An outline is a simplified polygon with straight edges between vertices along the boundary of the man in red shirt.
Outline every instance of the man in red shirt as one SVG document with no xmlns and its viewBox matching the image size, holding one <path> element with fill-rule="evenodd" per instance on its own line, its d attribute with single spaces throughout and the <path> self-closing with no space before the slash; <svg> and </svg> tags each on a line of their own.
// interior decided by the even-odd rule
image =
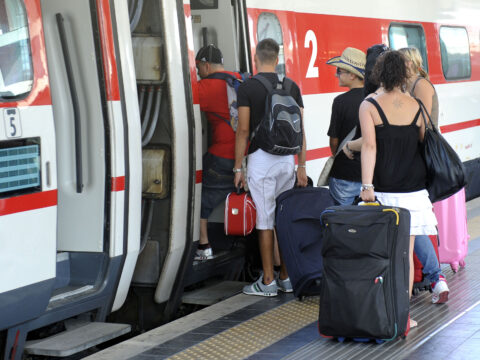
<svg viewBox="0 0 480 360">
<path fill-rule="evenodd" d="M 207 227 L 207 220 L 214 208 L 224 201 L 229 192 L 234 191 L 233 182 L 234 175 L 232 171 L 234 166 L 235 150 L 235 133 L 229 122 L 230 114 L 227 93 L 227 84 L 225 80 L 214 78 L 209 78 L 212 74 L 220 72 L 230 74 L 241 80 L 241 76 L 237 73 L 225 71 L 223 65 L 223 57 L 221 51 L 212 44 L 200 48 L 196 57 L 196 63 L 198 74 L 202 80 L 198 83 L 200 104 L 200 108 L 206 115 L 211 131 L 211 143 L 203 159 L 202 189 L 200 229 L 200 239 L 194 260 L 206 260 L 214 257 L 208 240 Z"/>
</svg>

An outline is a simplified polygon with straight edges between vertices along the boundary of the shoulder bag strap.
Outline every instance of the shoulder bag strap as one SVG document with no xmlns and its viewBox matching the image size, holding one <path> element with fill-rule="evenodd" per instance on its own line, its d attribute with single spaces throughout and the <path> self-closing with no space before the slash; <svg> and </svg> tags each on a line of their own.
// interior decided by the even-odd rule
<svg viewBox="0 0 480 360">
<path fill-rule="evenodd" d="M 426 129 L 430 129 L 436 132 L 438 132 L 438 130 L 433 123 L 431 119 L 430 115 L 427 110 L 425 106 L 421 100 L 417 98 L 415 98 L 416 100 L 419 104 L 422 112 L 422 116 L 424 120 L 425 128 Z M 426 119 L 428 116 L 428 124 Z M 426 117 L 425 115 L 426 113 Z"/>
</svg>

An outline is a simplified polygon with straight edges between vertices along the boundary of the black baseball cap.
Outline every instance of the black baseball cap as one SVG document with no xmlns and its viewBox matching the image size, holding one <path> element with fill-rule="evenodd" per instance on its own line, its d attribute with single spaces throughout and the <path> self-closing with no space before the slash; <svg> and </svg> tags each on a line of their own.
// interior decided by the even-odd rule
<svg viewBox="0 0 480 360">
<path fill-rule="evenodd" d="M 215 45 L 211 44 L 208 45 L 203 47 L 198 51 L 198 52 L 196 56 L 196 61 L 201 61 L 213 63 L 218 64 L 223 64 L 223 56 L 220 50 Z"/>
</svg>

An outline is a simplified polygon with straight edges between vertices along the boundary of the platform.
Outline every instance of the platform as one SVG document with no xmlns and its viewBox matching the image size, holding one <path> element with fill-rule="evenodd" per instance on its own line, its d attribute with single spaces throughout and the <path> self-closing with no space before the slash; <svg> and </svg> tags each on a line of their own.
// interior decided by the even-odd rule
<svg viewBox="0 0 480 360">
<path fill-rule="evenodd" d="M 290 294 L 281 294 L 273 299 L 240 294 L 124 342 L 88 357 L 89 360 L 131 359 L 140 360 L 167 359 L 301 359 L 436 359 L 480 359 L 480 353 L 480 251 L 480 201 L 469 205 L 469 232 L 473 239 L 469 243 L 469 254 L 466 260 L 467 266 L 454 274 L 448 265 L 443 265 L 450 289 L 449 303 L 438 305 L 431 304 L 431 293 L 424 291 L 411 299 L 411 316 L 419 322 L 419 327 L 412 329 L 406 340 L 399 339 L 379 345 L 372 343 L 339 342 L 319 337 L 317 328 L 318 310 L 318 298 L 313 297 L 300 302 Z"/>
</svg>

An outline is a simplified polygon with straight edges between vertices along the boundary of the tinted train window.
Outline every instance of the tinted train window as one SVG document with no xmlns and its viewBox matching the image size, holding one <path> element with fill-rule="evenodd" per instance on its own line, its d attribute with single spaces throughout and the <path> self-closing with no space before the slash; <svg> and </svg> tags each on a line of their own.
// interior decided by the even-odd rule
<svg viewBox="0 0 480 360">
<path fill-rule="evenodd" d="M 17 0 L 7 0 L 5 1 L 0 1 L 0 100 L 8 100 L 26 94 L 31 90 L 33 82 L 33 74 L 28 27 L 28 23 L 24 6 L 23 1 Z"/>
<path fill-rule="evenodd" d="M 471 77 L 471 70 L 469 44 L 467 32 L 465 28 L 459 27 L 440 27 L 440 45 L 441 51 L 442 67 L 445 79 L 450 80 L 463 79 Z"/>
<path fill-rule="evenodd" d="M 396 24 L 392 24 L 389 29 L 389 43 L 391 49 L 396 50 L 407 47 L 413 47 L 417 48 L 420 52 L 422 57 L 423 65 L 424 69 L 428 72 L 428 63 L 424 30 L 421 26 L 417 25 Z"/>
<path fill-rule="evenodd" d="M 283 78 L 286 74 L 283 41 L 283 37 L 282 28 L 280 23 L 276 15 L 268 12 L 265 12 L 260 14 L 257 25 L 257 42 L 267 38 L 272 38 L 278 43 L 280 48 L 279 53 L 279 62 L 276 68 L 276 71 L 280 78 Z"/>
<path fill-rule="evenodd" d="M 191 0 L 190 3 L 191 9 L 193 10 L 212 9 L 218 9 L 218 0 Z"/>
</svg>

